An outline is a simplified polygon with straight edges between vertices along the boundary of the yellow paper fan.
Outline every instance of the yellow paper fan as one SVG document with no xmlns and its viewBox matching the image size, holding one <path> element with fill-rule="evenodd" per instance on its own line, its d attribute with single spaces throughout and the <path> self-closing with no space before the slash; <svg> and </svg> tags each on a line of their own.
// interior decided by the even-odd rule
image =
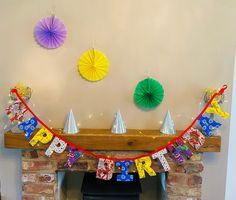
<svg viewBox="0 0 236 200">
<path fill-rule="evenodd" d="M 98 81 L 104 78 L 108 72 L 109 68 L 109 61 L 107 57 L 101 52 L 97 50 L 93 49 L 86 52 L 80 57 L 78 65 L 78 70 L 82 77 L 90 81 Z"/>
</svg>

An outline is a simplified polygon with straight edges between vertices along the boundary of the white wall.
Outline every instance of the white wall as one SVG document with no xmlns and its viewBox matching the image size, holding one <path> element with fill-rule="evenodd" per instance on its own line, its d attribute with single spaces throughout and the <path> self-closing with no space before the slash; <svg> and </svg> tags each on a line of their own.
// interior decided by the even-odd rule
<svg viewBox="0 0 236 200">
<path fill-rule="evenodd" d="M 236 144 L 236 136 L 235 132 L 236 126 L 235 120 L 236 122 L 236 108 L 235 104 L 232 104 L 231 114 L 230 125 L 229 141 L 228 146 L 228 153 L 227 170 L 226 189 L 225 199 L 228 200 L 234 200 L 236 196 L 235 186 L 236 184 L 236 160 L 235 156 L 236 148 L 235 142 Z M 235 61 L 234 74 L 233 89 L 232 102 L 235 102 L 236 100 L 236 58 Z"/>
<path fill-rule="evenodd" d="M 234 54 L 236 39 L 235 11 L 236 1 L 232 0 L 223 1 L 219 0 L 200 0 L 196 1 L 182 0 L 86 0 L 55 1 L 43 0 L 38 1 L 22 0 L 0 0 L 0 104 L 1 116 L 5 115 L 3 111 L 7 104 L 9 88 L 19 81 L 26 83 L 34 89 L 31 102 L 35 104 L 34 111 L 51 126 L 62 128 L 66 114 L 72 107 L 81 127 L 98 128 L 109 128 L 115 111 L 120 108 L 128 128 L 161 128 L 159 123 L 163 118 L 166 110 L 170 108 L 177 129 L 184 129 L 197 114 L 202 92 L 205 87 L 219 87 L 224 84 L 232 85 Z M 226 162 L 229 126 L 227 121 L 223 129 L 222 153 L 216 154 L 207 154 L 204 159 L 205 164 L 204 181 L 203 199 L 208 200 L 215 199 L 224 200 L 224 190 L 226 171 Z M 41 18 L 49 14 L 54 7 L 56 15 L 63 20 L 68 30 L 68 37 L 65 43 L 61 48 L 54 50 L 46 50 L 38 46 L 35 42 L 32 34 L 35 23 Z M 89 83 L 82 79 L 77 72 L 76 64 L 79 57 L 82 53 L 92 47 L 93 41 L 96 48 L 101 50 L 109 57 L 111 65 L 109 75 L 102 81 L 95 83 Z M 6 199 L 14 200 L 19 199 L 20 181 L 20 151 L 5 150 L 1 144 L 0 161 L 0 176 L 3 183 L 2 192 Z M 147 112 L 140 111 L 134 104 L 132 95 L 137 82 L 146 77 L 147 73 L 161 82 L 165 89 L 165 98 L 160 107 L 153 111 Z M 229 102 L 227 106 L 230 110 L 231 94 L 231 87 L 228 91 Z"/>
</svg>

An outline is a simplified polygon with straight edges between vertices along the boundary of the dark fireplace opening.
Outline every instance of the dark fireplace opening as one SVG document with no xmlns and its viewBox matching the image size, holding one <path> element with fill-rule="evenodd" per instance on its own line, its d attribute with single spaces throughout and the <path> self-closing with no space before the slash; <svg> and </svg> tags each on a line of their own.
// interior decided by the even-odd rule
<svg viewBox="0 0 236 200">
<path fill-rule="evenodd" d="M 139 179 L 137 173 L 134 173 L 134 182 L 116 182 L 116 175 L 118 174 L 113 174 L 113 178 L 111 180 L 107 181 L 96 179 L 96 173 L 83 172 L 71 171 L 64 171 L 62 172 L 58 172 L 58 199 L 61 200 L 124 200 L 134 200 L 138 199 L 143 200 L 166 200 L 166 190 L 165 186 L 166 182 L 166 173 L 160 173 L 155 176 L 151 177 L 147 175 L 145 179 Z"/>
<path fill-rule="evenodd" d="M 128 182 L 124 182 L 116 181 L 116 174 L 114 174 L 112 178 L 108 181 L 101 180 L 96 178 L 95 173 L 85 173 L 83 179 L 81 191 L 83 195 L 83 200 L 139 200 L 140 195 L 142 191 L 140 182 L 137 174 L 133 174 L 133 181 Z"/>
</svg>

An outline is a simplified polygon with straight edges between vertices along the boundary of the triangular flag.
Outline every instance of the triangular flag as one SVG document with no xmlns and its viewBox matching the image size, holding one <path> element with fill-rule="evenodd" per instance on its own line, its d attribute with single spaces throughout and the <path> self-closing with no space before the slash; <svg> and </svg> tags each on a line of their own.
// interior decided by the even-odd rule
<svg viewBox="0 0 236 200">
<path fill-rule="evenodd" d="M 206 116 L 202 115 L 203 116 L 200 116 L 198 120 L 200 125 L 201 125 L 203 133 L 208 137 L 212 136 L 213 132 L 214 129 L 219 128 L 222 124 L 218 122 L 217 122 L 210 118 Z"/>
<path fill-rule="evenodd" d="M 229 117 L 229 113 L 222 110 L 222 109 L 216 99 L 214 98 L 211 103 L 211 106 L 206 109 L 206 112 L 209 113 L 217 114 L 225 119 Z"/>
<path fill-rule="evenodd" d="M 25 121 L 18 125 L 18 127 L 20 130 L 24 130 L 25 134 L 27 140 L 29 140 L 33 132 L 36 128 L 38 124 L 38 119 L 37 121 L 36 117 L 33 117 L 31 118 L 26 121 Z"/>
<path fill-rule="evenodd" d="M 126 127 L 121 115 L 120 111 L 116 112 L 114 121 L 112 127 L 112 133 L 118 133 L 116 134 L 122 133 L 126 133 Z"/>
<path fill-rule="evenodd" d="M 64 133 L 73 134 L 79 133 L 79 130 L 76 123 L 72 109 L 71 109 L 68 115 L 65 126 L 63 131 Z"/>
<path fill-rule="evenodd" d="M 165 117 L 164 121 L 162 125 L 162 127 L 160 131 L 161 133 L 168 134 L 175 134 L 176 132 L 176 130 L 174 128 L 174 124 L 170 114 L 170 111 L 168 110 Z"/>
</svg>

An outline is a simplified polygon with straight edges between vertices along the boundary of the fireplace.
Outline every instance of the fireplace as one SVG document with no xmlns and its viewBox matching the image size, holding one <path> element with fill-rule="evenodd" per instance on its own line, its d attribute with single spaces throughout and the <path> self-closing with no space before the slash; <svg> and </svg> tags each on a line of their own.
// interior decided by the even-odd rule
<svg viewBox="0 0 236 200">
<path fill-rule="evenodd" d="M 59 155 L 53 155 L 50 159 L 44 156 L 45 150 L 22 150 L 22 168 L 23 200 L 35 200 L 39 197 L 42 199 L 53 200 L 65 198 L 66 188 L 63 182 L 58 179 L 58 174 L 65 174 L 69 171 L 76 173 L 82 180 L 83 174 L 80 172 L 95 172 L 97 168 L 97 161 L 92 157 L 85 155 L 69 170 L 64 168 L 65 161 L 67 156 L 66 152 Z M 169 155 L 166 156 L 172 169 L 166 174 L 165 189 L 166 187 L 166 196 L 161 196 L 160 200 L 165 200 L 167 195 L 169 200 L 174 199 L 201 199 L 201 190 L 202 180 L 201 173 L 203 170 L 202 157 L 202 153 L 195 153 L 190 160 L 186 160 L 183 165 L 176 165 Z M 163 173 L 163 170 L 159 163 L 153 161 L 152 168 L 159 173 Z M 131 156 L 131 154 L 136 155 L 143 152 L 114 152 L 114 153 Z M 147 190 L 149 186 L 147 186 L 153 183 L 149 181 L 143 188 L 143 194 Z M 146 181 L 150 178 L 147 174 L 147 178 L 141 180 L 141 183 Z M 135 173 L 135 166 L 129 170 Z M 107 154 L 104 151 L 100 153 Z M 81 184 L 77 186 L 80 187 Z"/>
<path fill-rule="evenodd" d="M 24 134 L 14 134 L 10 132 L 4 134 L 5 142 L 5 147 L 10 148 L 18 148 L 22 149 L 22 200 L 58 200 L 64 197 L 66 187 L 63 187 L 63 183 L 59 177 L 69 172 L 78 174 L 87 173 L 93 173 L 97 171 L 98 159 L 84 153 L 75 164 L 69 169 L 64 167 L 67 159 L 68 152 L 67 150 L 60 154 L 53 153 L 51 157 L 46 157 L 45 152 L 48 145 L 38 144 L 32 148 L 26 140 Z M 146 130 L 142 130 L 141 133 L 136 131 L 128 130 L 126 135 L 115 135 L 110 133 L 110 130 L 81 130 L 79 135 L 60 134 L 60 135 L 74 142 L 73 143 L 86 149 L 90 149 L 94 154 L 110 157 L 117 157 L 122 158 L 139 156 L 158 148 L 166 144 L 177 136 L 171 136 L 161 135 L 158 131 Z M 171 170 L 166 173 L 158 160 L 153 160 L 151 168 L 159 174 L 163 173 L 162 179 L 167 178 L 161 184 L 166 193 L 159 199 L 180 200 L 197 200 L 201 198 L 201 192 L 202 180 L 201 173 L 203 170 L 202 156 L 203 152 L 219 152 L 220 148 L 221 140 L 220 136 L 213 136 L 206 139 L 205 143 L 199 151 L 194 151 L 193 155 L 190 159 L 186 159 L 183 164 L 177 165 L 170 154 L 164 154 L 170 166 Z M 143 195 L 147 194 L 149 187 L 154 185 L 148 174 L 146 174 L 146 178 L 140 180 L 142 188 L 141 200 Z M 136 173 L 136 168 L 134 164 L 129 167 L 129 173 Z M 114 173 L 120 173 L 120 169 L 116 168 Z M 81 182 L 84 176 L 81 175 Z M 78 189 L 80 192 L 81 186 Z M 145 184 L 146 181 L 150 183 Z M 181 132 L 177 132 L 179 135 Z M 150 198 L 145 198 L 150 200 Z"/>
<path fill-rule="evenodd" d="M 83 200 L 139 200 L 140 198 L 140 194 L 142 190 L 141 188 L 141 184 L 137 173 L 133 173 L 134 180 L 129 182 L 117 182 L 115 176 L 114 176 L 108 181 L 101 180 L 96 178 L 96 173 L 90 173 L 88 172 L 84 174 L 81 191 L 83 195 Z"/>
<path fill-rule="evenodd" d="M 120 199 L 125 200 L 126 196 L 130 200 L 131 198 L 145 200 L 145 199 L 152 200 L 160 200 L 165 199 L 165 179 L 166 173 L 160 173 L 154 177 L 149 176 L 142 180 L 139 179 L 137 173 L 132 173 L 135 178 L 133 182 L 122 183 L 116 181 L 116 175 L 115 173 L 111 181 L 105 181 L 94 178 L 96 177 L 95 173 L 71 171 L 62 171 L 58 173 L 58 187 L 59 199 L 62 200 L 70 199 L 71 200 L 81 199 L 84 197 L 85 200 L 90 198 L 94 200 L 97 198 L 100 199 L 106 199 L 113 200 L 109 197 L 117 197 L 113 199 Z"/>
</svg>

